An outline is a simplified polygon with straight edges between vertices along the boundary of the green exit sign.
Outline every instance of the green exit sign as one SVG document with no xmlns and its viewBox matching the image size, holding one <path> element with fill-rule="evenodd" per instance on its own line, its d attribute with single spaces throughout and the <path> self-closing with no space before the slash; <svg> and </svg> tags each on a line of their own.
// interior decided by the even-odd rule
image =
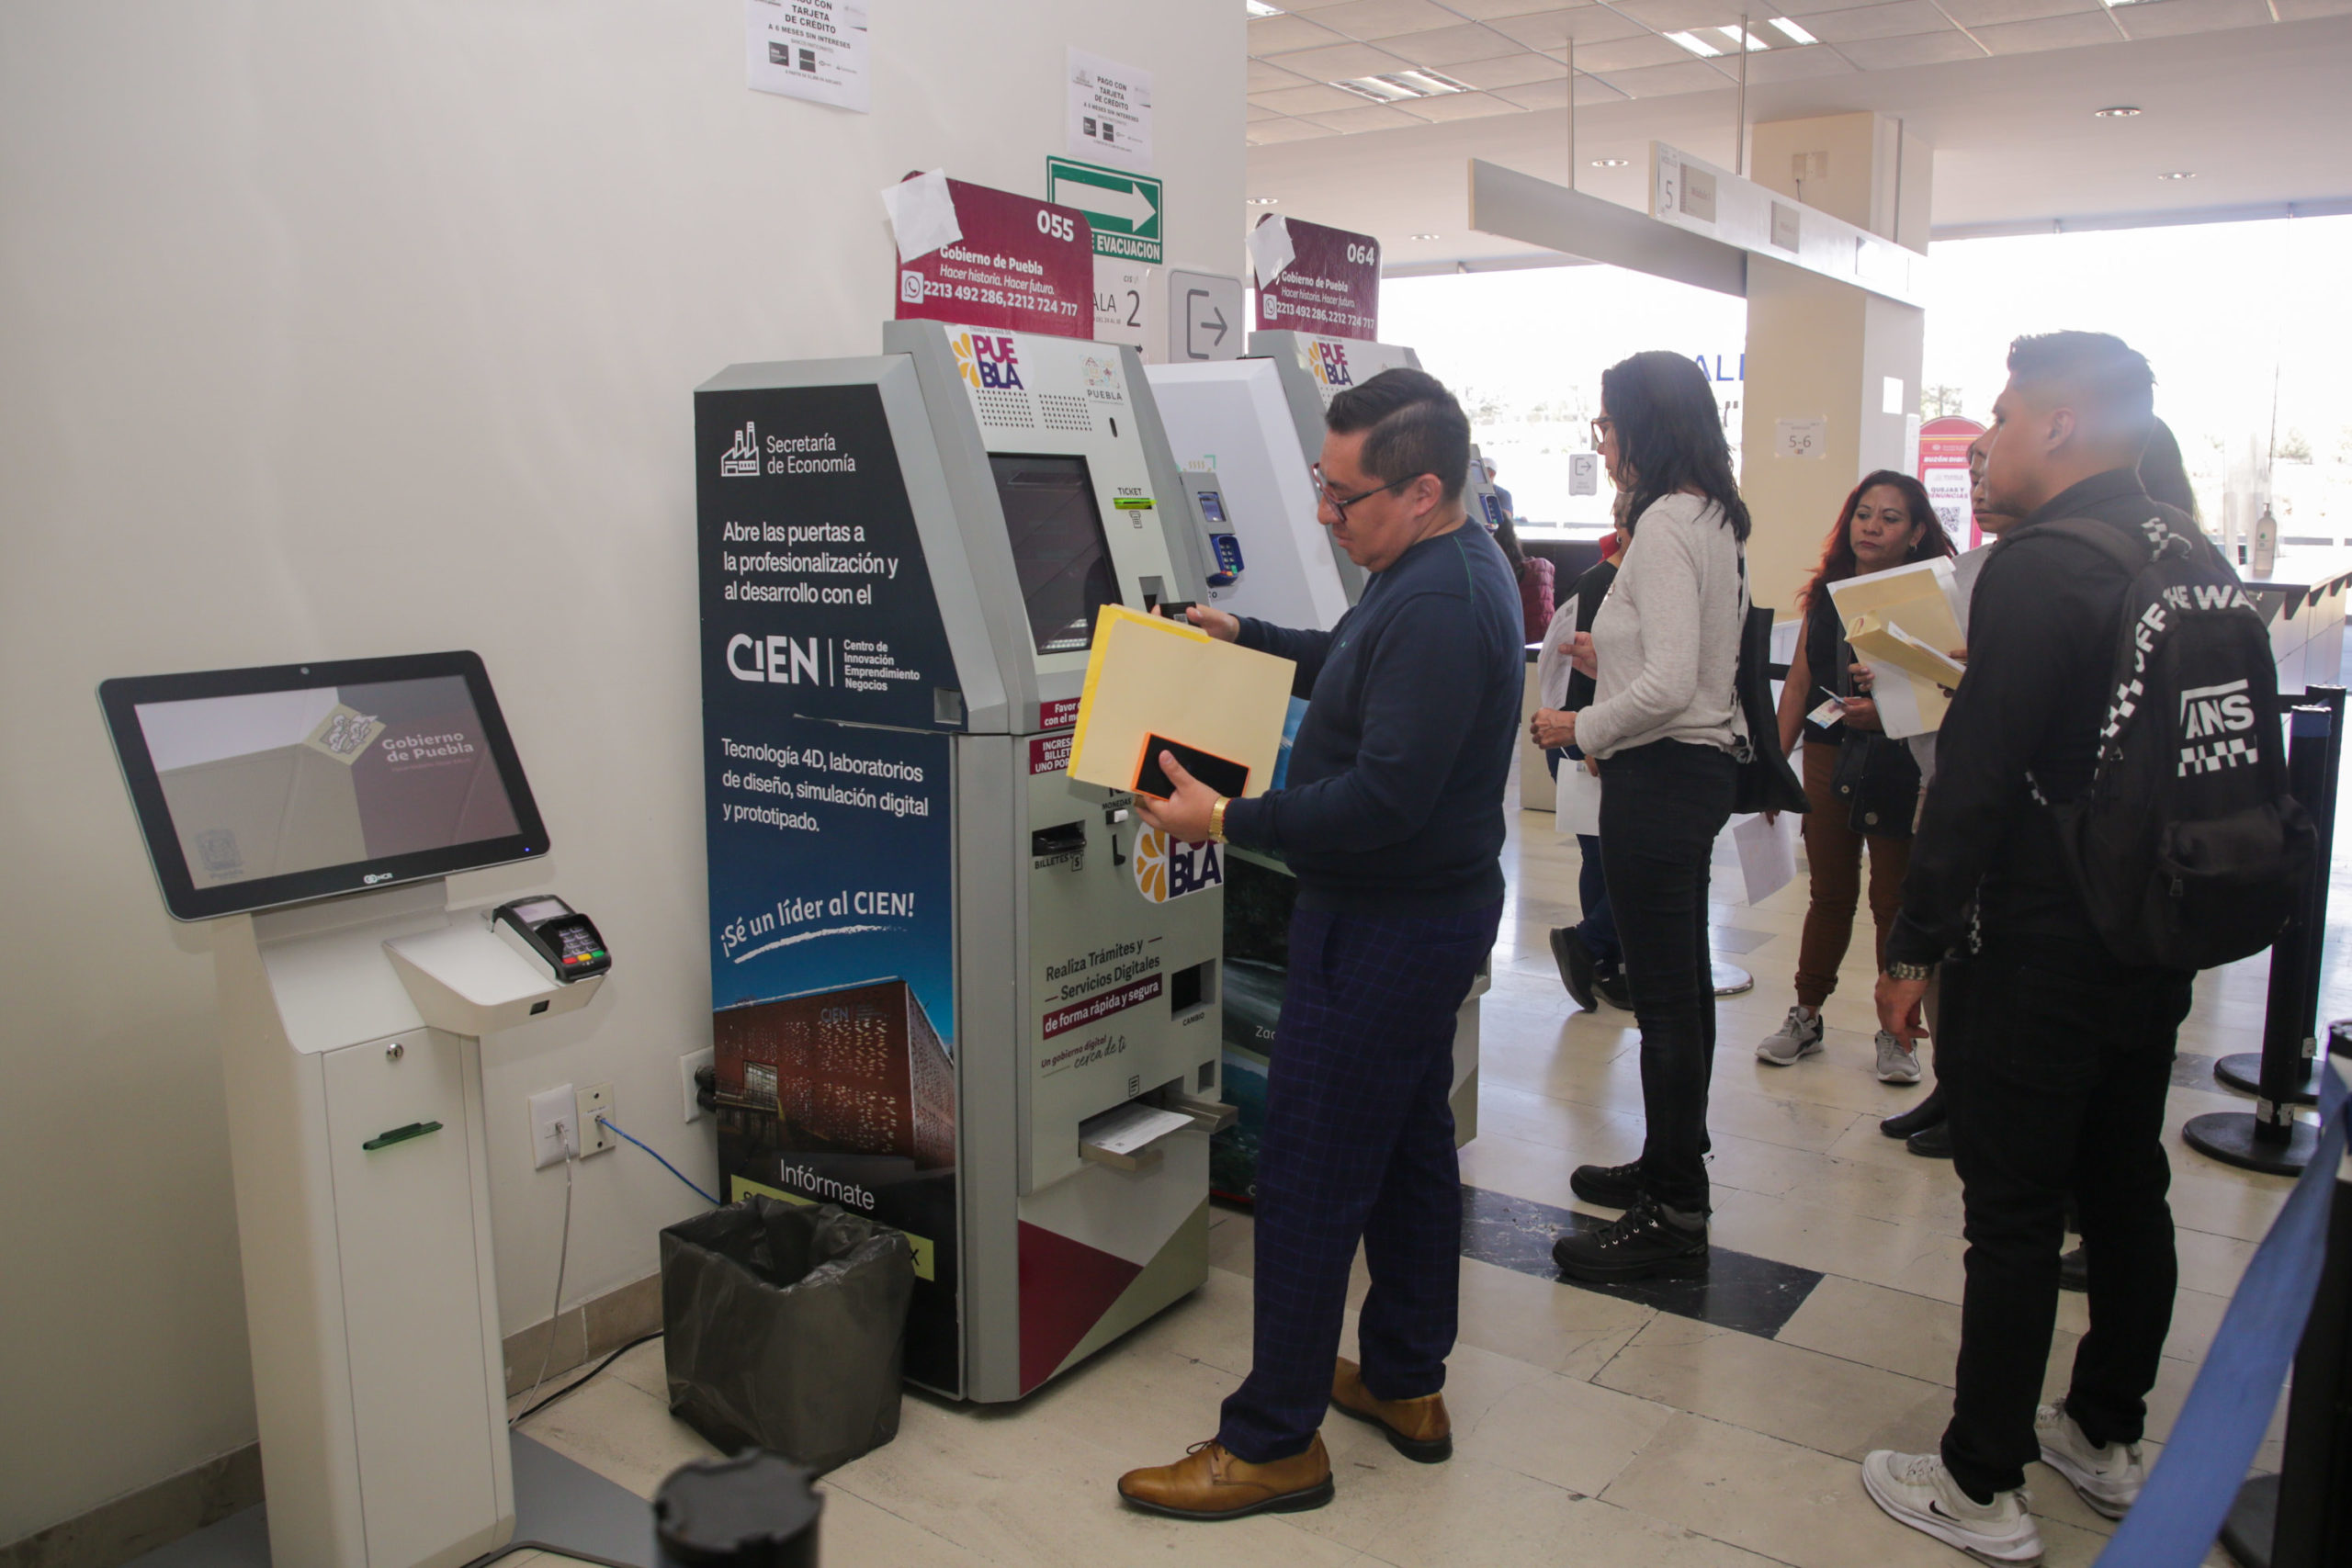
<svg viewBox="0 0 2352 1568">
<path fill-rule="evenodd" d="M 1078 209 L 1089 219 L 1096 254 L 1158 265 L 1163 262 L 1162 182 L 1157 178 L 1048 156 L 1046 201 Z"/>
</svg>

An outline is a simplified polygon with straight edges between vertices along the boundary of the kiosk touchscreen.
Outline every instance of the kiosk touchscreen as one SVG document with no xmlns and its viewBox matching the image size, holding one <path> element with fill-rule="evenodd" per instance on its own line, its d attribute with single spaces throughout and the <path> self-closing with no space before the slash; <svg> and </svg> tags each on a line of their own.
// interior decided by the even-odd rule
<svg viewBox="0 0 2352 1568">
<path fill-rule="evenodd" d="M 1201 495 L 1182 483 L 1134 350 L 1068 338 L 905 321 L 886 324 L 881 355 L 732 367 L 696 391 L 716 1118 L 725 1192 L 841 1203 L 909 1233 L 918 1258 L 905 1368 L 914 1382 L 985 1402 L 1018 1398 L 1203 1282 L 1205 1268 L 1208 1134 L 1217 1120 L 1222 850 L 1171 842 L 1132 819 L 1129 797 L 1071 783 L 1066 767 L 1094 621 L 1105 604 L 1141 610 L 1201 599 L 1218 547 Z"/>
<path fill-rule="evenodd" d="M 454 1568 L 506 1543 L 516 1517 L 491 1233 L 481 1058 L 483 1035 L 587 1005 L 612 962 L 592 920 L 545 893 L 493 909 L 448 908 L 446 875 L 547 854 L 548 840 L 480 658 L 454 653 L 109 680 L 98 694 L 167 909 L 177 919 L 211 921 L 243 1269 L 272 1562 L 343 1568 Z"/>
</svg>

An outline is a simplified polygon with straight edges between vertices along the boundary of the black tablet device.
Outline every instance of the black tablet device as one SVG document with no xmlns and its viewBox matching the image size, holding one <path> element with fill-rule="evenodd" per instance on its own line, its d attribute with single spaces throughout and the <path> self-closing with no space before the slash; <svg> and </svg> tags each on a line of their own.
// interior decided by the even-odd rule
<svg viewBox="0 0 2352 1568">
<path fill-rule="evenodd" d="M 1249 774 L 1248 766 L 1194 747 L 1153 734 L 1147 737 L 1138 761 L 1134 792 L 1161 801 L 1171 797 L 1174 786 L 1160 760 L 1163 752 L 1174 754 L 1181 767 L 1221 795 L 1238 798 L 1246 789 Z"/>
<path fill-rule="evenodd" d="M 99 698 L 169 913 L 193 921 L 358 892 L 546 854 L 548 840 L 481 659 L 469 650 L 367 660 L 113 679 L 100 684 Z"/>
</svg>

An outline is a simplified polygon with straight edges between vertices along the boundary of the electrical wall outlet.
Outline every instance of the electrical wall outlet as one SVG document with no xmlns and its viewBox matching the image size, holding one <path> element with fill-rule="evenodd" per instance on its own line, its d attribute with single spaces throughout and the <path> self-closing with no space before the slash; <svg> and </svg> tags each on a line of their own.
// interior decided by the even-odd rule
<svg viewBox="0 0 2352 1568">
<path fill-rule="evenodd" d="M 617 1140 L 602 1120 L 602 1114 L 611 1111 L 613 1103 L 613 1086 L 609 1082 L 584 1087 L 578 1091 L 576 1106 L 580 1132 L 578 1143 L 580 1156 L 585 1158 L 615 1147 Z"/>
<path fill-rule="evenodd" d="M 699 1100 L 700 1087 L 696 1077 L 698 1071 L 714 1066 L 715 1048 L 707 1047 L 680 1056 L 679 1060 L 682 1097 L 683 1122 L 690 1123 L 700 1120 L 705 1113 Z"/>
<path fill-rule="evenodd" d="M 529 1096 L 528 1104 L 535 1168 L 547 1168 L 578 1154 L 579 1113 L 572 1086 L 568 1084 Z"/>
</svg>

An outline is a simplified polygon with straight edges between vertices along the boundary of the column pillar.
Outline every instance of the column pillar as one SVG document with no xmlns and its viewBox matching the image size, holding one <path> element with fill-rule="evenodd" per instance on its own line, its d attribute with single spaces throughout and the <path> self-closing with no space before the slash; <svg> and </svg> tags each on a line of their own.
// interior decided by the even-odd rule
<svg viewBox="0 0 2352 1568">
<path fill-rule="evenodd" d="M 1750 255 L 1747 265 L 1747 328 L 1741 484 L 1756 525 L 1748 550 L 1754 600 L 1793 614 L 1796 592 L 1814 568 L 1845 497 L 1861 475 L 1876 468 L 1916 469 L 1925 311 L 1765 257 Z M 1886 116 L 1860 112 L 1756 125 L 1752 131 L 1751 177 L 1769 187 L 1913 249 L 1925 251 L 1930 202 L 1932 149 Z M 1826 420 L 1820 457 L 1782 456 L 1778 434 L 1783 420 Z"/>
</svg>

